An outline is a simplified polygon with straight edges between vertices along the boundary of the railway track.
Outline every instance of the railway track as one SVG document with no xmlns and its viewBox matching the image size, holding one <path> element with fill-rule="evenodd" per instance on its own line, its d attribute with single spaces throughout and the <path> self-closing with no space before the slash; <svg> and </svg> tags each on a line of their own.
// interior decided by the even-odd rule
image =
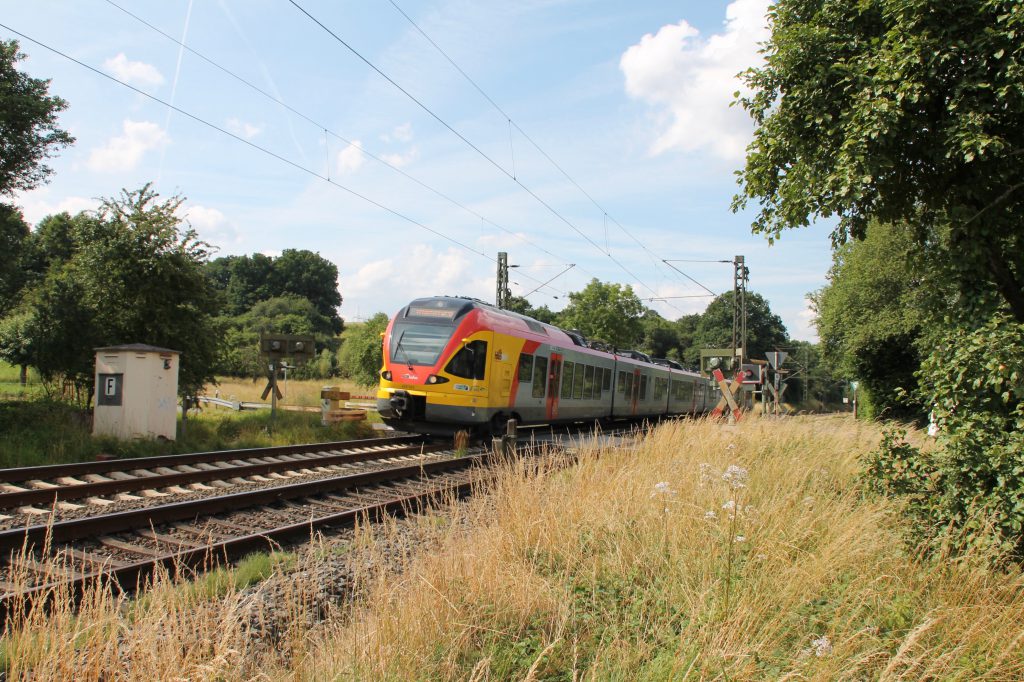
<svg viewBox="0 0 1024 682">
<path fill-rule="evenodd" d="M 91 515 L 100 508 L 115 507 L 119 509 L 165 502 L 172 499 L 203 496 L 232 489 L 273 486 L 297 479 L 333 476 L 359 469 L 385 465 L 393 461 L 418 459 L 444 450 L 446 446 L 428 444 L 419 435 L 394 438 L 189 454 L 0 470 L 0 528 L 31 525 L 33 519 L 43 517 L 61 519 Z"/>
<path fill-rule="evenodd" d="M 434 497 L 466 494 L 481 476 L 480 466 L 490 455 L 480 448 L 456 457 L 454 452 L 434 450 L 440 456 L 411 463 L 395 461 L 393 450 L 385 454 L 393 464 L 369 470 L 91 516 L 44 523 L 0 531 L 0 618 L 60 594 L 76 599 L 87 586 L 101 580 L 130 591 L 161 566 L 175 574 L 231 560 L 251 552 L 278 548 L 281 544 L 298 539 L 307 539 L 320 528 L 348 525 L 363 517 L 371 518 L 418 509 Z"/>
<path fill-rule="evenodd" d="M 318 530 L 420 509 L 431 500 L 466 494 L 489 475 L 485 468 L 492 456 L 491 448 L 477 447 L 458 454 L 445 445 L 427 445 L 419 436 L 388 439 L 185 455 L 0 471 L 0 508 L 37 509 L 45 503 L 54 511 L 36 522 L 0 531 L 0 620 L 6 621 L 8 615 L 54 598 L 77 599 L 88 586 L 102 580 L 116 588 L 131 591 L 161 567 L 177 577 L 254 552 L 271 550 L 291 541 L 307 539 Z M 151 503 L 100 514 L 112 497 L 125 496 Z M 522 434 L 520 449 L 555 445 L 563 434 L 554 434 L 538 443 L 537 432 Z M 88 507 L 89 514 L 57 519 L 59 506 Z M 237 482 L 252 483 L 257 483 L 241 491 Z M 623 434 L 606 434 L 601 438 L 620 439 Z"/>
</svg>

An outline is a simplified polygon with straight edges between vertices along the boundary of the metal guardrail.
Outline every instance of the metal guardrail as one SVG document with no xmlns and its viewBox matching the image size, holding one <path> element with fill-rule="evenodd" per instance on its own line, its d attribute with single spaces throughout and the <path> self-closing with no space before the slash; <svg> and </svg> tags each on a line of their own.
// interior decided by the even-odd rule
<svg viewBox="0 0 1024 682">
<path fill-rule="evenodd" d="M 217 397 L 199 396 L 197 400 L 201 403 L 215 405 L 236 411 L 249 410 L 271 409 L 271 403 L 266 403 L 229 400 Z M 376 404 L 368 401 L 347 401 L 344 406 L 349 409 L 363 409 L 376 411 Z M 318 413 L 322 410 L 318 407 L 278 405 L 279 409 L 291 411 L 316 412 Z"/>
</svg>

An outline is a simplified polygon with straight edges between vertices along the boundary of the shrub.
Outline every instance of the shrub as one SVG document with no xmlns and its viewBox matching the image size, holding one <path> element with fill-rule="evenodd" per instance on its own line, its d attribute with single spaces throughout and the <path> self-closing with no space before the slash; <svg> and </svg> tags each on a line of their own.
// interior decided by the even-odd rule
<svg viewBox="0 0 1024 682">
<path fill-rule="evenodd" d="M 956 330 L 948 334 L 923 363 L 920 371 L 921 397 L 930 408 L 939 429 L 935 452 L 924 452 L 906 442 L 902 433 L 888 433 L 881 446 L 868 460 L 867 475 L 875 488 L 891 494 L 909 497 L 911 511 L 926 522 L 921 529 L 934 538 L 945 536 L 952 532 L 969 545 L 982 545 L 1019 559 L 1024 556 L 1024 456 L 1024 326 L 999 314 L 975 331 Z"/>
</svg>

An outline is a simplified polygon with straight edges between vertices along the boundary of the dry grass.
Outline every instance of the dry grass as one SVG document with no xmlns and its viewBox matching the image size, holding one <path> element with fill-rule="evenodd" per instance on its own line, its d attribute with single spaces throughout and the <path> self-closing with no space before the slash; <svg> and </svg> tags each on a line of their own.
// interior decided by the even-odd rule
<svg viewBox="0 0 1024 682">
<path fill-rule="evenodd" d="M 375 395 L 376 389 L 358 385 L 346 379 L 302 380 L 289 379 L 287 383 L 279 379 L 279 387 L 284 394 L 281 405 L 320 406 L 320 390 L 326 386 L 335 386 L 344 391 L 348 391 L 354 396 Z M 262 402 L 261 395 L 266 386 L 267 381 L 265 377 L 254 380 L 241 379 L 230 377 L 219 377 L 216 384 L 207 386 L 205 393 L 210 396 L 217 395 L 225 399 L 249 402 Z"/>
<path fill-rule="evenodd" d="M 358 580 L 363 598 L 340 609 L 323 624 L 309 628 L 304 596 L 318 586 L 290 580 L 295 594 L 278 607 L 289 614 L 285 634 L 268 648 L 254 641 L 245 625 L 245 594 L 231 587 L 216 597 L 163 585 L 138 606 L 96 594 L 77 617 L 63 606 L 48 618 L 37 614 L 3 639 L 11 678 L 119 680 L 190 679 L 574 680 L 791 679 L 1020 679 L 1024 674 L 1024 577 L 989 572 L 982 557 L 925 559 L 904 550 L 898 510 L 887 501 L 865 498 L 856 484 L 857 456 L 878 442 L 877 428 L 842 418 L 801 418 L 780 422 L 749 420 L 734 428 L 694 421 L 663 426 L 632 451 L 585 453 L 577 467 L 548 470 L 513 464 L 491 495 L 473 499 L 446 517 L 418 520 L 416 538 L 384 557 L 374 546 L 396 546 L 397 526 L 391 523 L 360 536 L 370 555 Z M 734 464 L 750 471 L 744 487 L 732 488 L 721 476 Z M 739 513 L 722 508 L 732 499 Z"/>
</svg>

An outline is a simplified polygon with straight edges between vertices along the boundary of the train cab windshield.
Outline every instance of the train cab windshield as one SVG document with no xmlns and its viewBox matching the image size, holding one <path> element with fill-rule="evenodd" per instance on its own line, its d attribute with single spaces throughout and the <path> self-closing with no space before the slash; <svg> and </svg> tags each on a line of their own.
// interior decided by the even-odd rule
<svg viewBox="0 0 1024 682">
<path fill-rule="evenodd" d="M 472 302 L 464 299 L 436 298 L 415 300 L 399 313 L 392 330 L 389 354 L 391 362 L 409 365 L 432 366 L 436 364 L 440 356 L 458 325 L 459 319 L 472 308 Z"/>
<path fill-rule="evenodd" d="M 451 336 L 453 328 L 434 325 L 420 324 L 404 324 L 393 330 L 390 357 L 392 362 L 410 365 L 427 366 L 434 366 Z"/>
</svg>

